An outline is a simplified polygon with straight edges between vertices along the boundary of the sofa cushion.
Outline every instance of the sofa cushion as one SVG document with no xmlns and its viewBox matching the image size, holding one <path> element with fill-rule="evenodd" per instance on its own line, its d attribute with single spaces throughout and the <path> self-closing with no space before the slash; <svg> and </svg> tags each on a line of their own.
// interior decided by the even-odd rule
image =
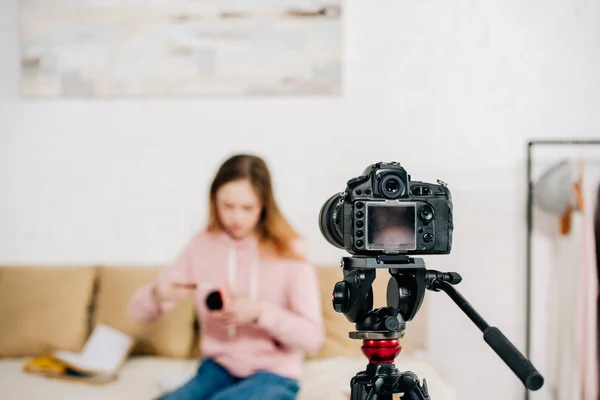
<svg viewBox="0 0 600 400">
<path fill-rule="evenodd" d="M 361 350 L 361 341 L 348 338 L 349 332 L 355 329 L 354 324 L 349 322 L 342 313 L 335 312 L 332 305 L 331 296 L 336 282 L 343 280 L 343 272 L 339 266 L 317 266 L 317 274 L 319 281 L 323 316 L 325 325 L 326 337 L 323 345 L 317 353 L 308 355 L 307 359 L 311 360 L 339 356 L 347 356 L 351 357 L 358 356 L 363 357 Z M 405 336 L 401 341 L 403 353 L 409 353 L 417 349 L 425 349 L 426 343 L 426 316 L 425 307 L 426 301 L 424 301 L 419 312 L 413 320 L 407 323 L 407 328 Z M 380 269 L 373 284 L 374 308 L 387 306 L 387 286 L 390 276 L 387 269 Z"/>
<path fill-rule="evenodd" d="M 95 269 L 91 267 L 65 267 L 49 266 L 45 267 L 15 266 L 2 266 L 0 270 L 0 357 L 35 356 L 55 350 L 80 351 L 88 337 L 88 315 L 93 292 Z"/>
<path fill-rule="evenodd" d="M 104 323 L 131 335 L 136 339 L 136 345 L 132 353 L 136 355 L 153 355 L 167 357 L 190 357 L 193 347 L 197 347 L 194 331 L 195 310 L 191 298 L 181 302 L 178 306 L 155 322 L 148 324 L 139 324 L 134 322 L 127 313 L 127 306 L 134 292 L 139 288 L 155 279 L 162 267 L 119 267 L 115 266 L 107 267 L 102 266 L 98 271 L 98 290 L 95 307 L 94 318 L 94 324 Z"/>
</svg>

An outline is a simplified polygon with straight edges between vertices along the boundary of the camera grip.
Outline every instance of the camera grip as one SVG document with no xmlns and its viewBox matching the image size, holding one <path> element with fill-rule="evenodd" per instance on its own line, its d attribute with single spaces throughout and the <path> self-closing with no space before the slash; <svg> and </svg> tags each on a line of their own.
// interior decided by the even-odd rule
<svg viewBox="0 0 600 400">
<path fill-rule="evenodd" d="M 534 391 L 539 389 L 543 386 L 544 380 L 540 373 L 534 367 L 505 336 L 497 327 L 489 327 L 484 331 L 483 338 L 519 378 L 527 388 Z"/>
</svg>

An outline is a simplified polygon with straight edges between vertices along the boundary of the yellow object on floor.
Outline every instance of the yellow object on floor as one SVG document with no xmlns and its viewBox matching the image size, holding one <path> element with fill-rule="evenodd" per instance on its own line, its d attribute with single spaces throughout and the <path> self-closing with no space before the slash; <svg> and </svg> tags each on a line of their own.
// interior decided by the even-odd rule
<svg viewBox="0 0 600 400">
<path fill-rule="evenodd" d="M 30 360 L 24 365 L 23 370 L 26 373 L 30 373 L 48 375 L 52 376 L 61 375 L 65 374 L 67 367 L 62 363 L 49 356 L 39 356 Z"/>
</svg>

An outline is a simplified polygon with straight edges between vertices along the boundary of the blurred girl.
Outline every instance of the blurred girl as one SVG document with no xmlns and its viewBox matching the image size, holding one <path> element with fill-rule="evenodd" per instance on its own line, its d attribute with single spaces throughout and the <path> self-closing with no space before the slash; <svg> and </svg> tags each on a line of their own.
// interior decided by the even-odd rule
<svg viewBox="0 0 600 400">
<path fill-rule="evenodd" d="M 211 185 L 208 225 L 184 249 L 172 266 L 162 271 L 154 282 L 138 289 L 130 301 L 129 312 L 132 318 L 139 322 L 147 323 L 160 318 L 188 295 L 194 297 L 201 329 L 201 353 L 203 358 L 195 376 L 181 387 L 162 396 L 161 400 L 239 400 L 250 399 L 273 400 L 291 400 L 297 397 L 304 355 L 319 349 L 324 337 L 319 291 L 315 270 L 305 257 L 299 237 L 283 216 L 275 201 L 269 169 L 261 158 L 250 155 L 236 155 L 227 160 L 219 169 Z M 221 296 L 218 310 L 207 307 L 207 296 L 220 290 Z"/>
</svg>

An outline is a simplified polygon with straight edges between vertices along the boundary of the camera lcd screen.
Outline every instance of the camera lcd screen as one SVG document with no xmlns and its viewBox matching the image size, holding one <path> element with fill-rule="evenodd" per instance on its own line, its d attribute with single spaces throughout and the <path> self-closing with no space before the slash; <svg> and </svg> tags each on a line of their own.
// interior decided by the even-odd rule
<svg viewBox="0 0 600 400">
<path fill-rule="evenodd" d="M 390 202 L 366 202 L 366 220 L 367 224 L 366 235 L 366 248 L 369 250 L 380 250 L 392 252 L 416 250 L 416 203 L 410 202 L 400 202 L 392 201 Z"/>
</svg>

